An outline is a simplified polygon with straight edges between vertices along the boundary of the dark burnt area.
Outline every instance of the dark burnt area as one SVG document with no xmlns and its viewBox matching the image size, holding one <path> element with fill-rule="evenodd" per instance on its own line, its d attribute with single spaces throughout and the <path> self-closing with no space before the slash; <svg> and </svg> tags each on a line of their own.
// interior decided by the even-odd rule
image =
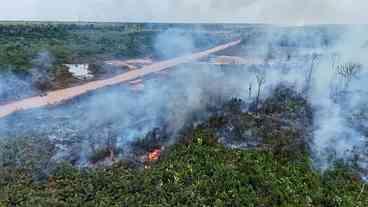
<svg viewBox="0 0 368 207">
<path fill-rule="evenodd" d="M 312 118 L 312 111 L 310 106 L 303 96 L 286 85 L 281 85 L 275 88 L 273 95 L 262 102 L 258 113 L 247 110 L 251 104 L 247 104 L 240 99 L 234 98 L 224 104 L 220 107 L 209 107 L 207 113 L 212 115 L 195 126 L 192 122 L 182 129 L 175 136 L 176 143 L 181 144 L 191 144 L 204 133 L 209 140 L 202 140 L 207 144 L 223 144 L 225 147 L 234 148 L 270 151 L 282 157 L 293 155 L 297 156 L 308 152 L 308 145 L 307 143 L 311 136 Z M 165 132 L 165 128 L 151 130 L 144 138 L 132 143 L 133 151 L 139 154 L 144 154 L 154 149 L 160 148 L 169 144 L 172 137 Z"/>
</svg>

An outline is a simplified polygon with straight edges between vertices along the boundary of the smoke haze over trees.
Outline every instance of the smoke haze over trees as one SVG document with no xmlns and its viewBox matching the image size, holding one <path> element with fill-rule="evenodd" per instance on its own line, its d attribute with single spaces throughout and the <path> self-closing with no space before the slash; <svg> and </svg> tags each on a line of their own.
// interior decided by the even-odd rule
<svg viewBox="0 0 368 207">
<path fill-rule="evenodd" d="M 39 24 L 5 23 L 0 28 L 0 84 L 0 103 L 35 95 L 44 96 L 43 92 L 63 86 L 53 85 L 61 75 L 66 84 L 70 75 L 65 72 L 64 63 L 90 63 L 97 74 L 114 75 L 113 68 L 105 68 L 104 60 L 148 57 L 157 61 L 200 51 L 235 38 L 242 38 L 241 44 L 203 60 L 191 62 L 135 81 L 141 88 L 134 88 L 134 83 L 120 84 L 92 91 L 60 105 L 17 112 L 0 120 L 0 176 L 0 197 L 0 206 L 3 199 L 10 203 L 20 203 L 29 198 L 49 197 L 51 203 L 62 201 L 74 195 L 82 203 L 98 196 L 127 203 L 153 197 L 158 202 L 186 203 L 188 196 L 203 196 L 209 200 L 196 197 L 202 205 L 223 204 L 221 199 L 244 198 L 251 199 L 246 201 L 240 199 L 228 205 L 251 203 L 263 206 L 296 205 L 299 200 L 307 205 L 326 206 L 367 206 L 367 192 L 363 183 L 368 180 L 368 90 L 366 86 L 368 79 L 368 40 L 368 27 L 361 25 L 327 25 L 301 26 L 306 24 L 325 23 L 360 23 L 368 18 L 361 11 L 368 9 L 368 4 L 362 1 L 356 4 L 343 0 L 338 4 L 334 1 L 300 1 L 284 0 L 271 2 L 263 0 L 223 2 L 214 0 L 175 2 L 167 0 L 159 1 L 96 1 L 63 2 L 32 0 L 23 4 L 5 3 L 0 12 L 0 19 L 14 19 L 14 15 L 21 19 L 61 20 L 118 21 L 250 22 L 273 23 L 277 25 L 195 24 L 93 24 L 89 23 L 71 24 L 61 23 Z M 163 150 L 163 159 L 148 164 L 145 159 L 152 150 Z M 244 61 L 240 64 L 222 63 L 225 58 Z M 117 189 L 121 190 L 123 197 L 109 194 Z M 82 182 L 89 188 L 84 191 L 80 186 Z M 2 12 L 3 7 L 15 13 Z M 100 172 L 99 164 L 108 170 Z M 288 24 L 297 26 L 282 26 L 276 24 Z"/>
</svg>

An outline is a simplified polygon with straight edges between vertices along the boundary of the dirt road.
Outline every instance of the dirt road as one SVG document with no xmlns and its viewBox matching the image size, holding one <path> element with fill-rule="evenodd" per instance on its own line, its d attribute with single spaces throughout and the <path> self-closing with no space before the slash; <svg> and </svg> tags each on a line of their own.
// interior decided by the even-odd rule
<svg viewBox="0 0 368 207">
<path fill-rule="evenodd" d="M 209 55 L 239 44 L 242 40 L 237 40 L 235 41 L 221 45 L 205 51 L 196 53 L 186 56 L 180 57 L 146 66 L 138 70 L 131 71 L 108 79 L 102 80 L 94 81 L 81 85 L 69 88 L 48 92 L 47 95 L 42 97 L 40 96 L 28 98 L 3 105 L 0 105 L 0 118 L 2 118 L 13 113 L 17 111 L 25 110 L 42 107 L 49 105 L 54 105 L 63 103 L 65 101 L 94 90 L 105 87 L 133 80 L 149 74 L 161 71 L 183 63 L 191 62 L 191 61 L 207 57 Z"/>
<path fill-rule="evenodd" d="M 153 64 L 153 61 L 150 59 L 131 59 L 133 60 L 128 60 L 124 61 L 120 60 L 113 60 L 105 61 L 105 65 L 106 64 L 119 67 L 125 67 L 131 70 L 139 69 L 142 66 L 138 66 L 141 65 L 145 66 Z"/>
</svg>

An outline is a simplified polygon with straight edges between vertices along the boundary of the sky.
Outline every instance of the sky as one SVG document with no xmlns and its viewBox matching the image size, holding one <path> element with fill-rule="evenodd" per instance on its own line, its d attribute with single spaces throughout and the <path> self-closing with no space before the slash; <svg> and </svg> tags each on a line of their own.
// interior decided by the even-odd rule
<svg viewBox="0 0 368 207">
<path fill-rule="evenodd" d="M 314 24 L 365 24 L 368 20 L 368 0 L 0 0 L 0 20 L 74 21 L 110 21 L 123 22 L 225 22 L 248 23 L 289 24 L 295 25 Z"/>
</svg>

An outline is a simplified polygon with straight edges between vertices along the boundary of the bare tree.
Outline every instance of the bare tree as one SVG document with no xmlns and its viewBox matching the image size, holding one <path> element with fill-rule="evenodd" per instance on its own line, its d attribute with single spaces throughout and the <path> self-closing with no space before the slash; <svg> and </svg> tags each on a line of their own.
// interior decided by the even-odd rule
<svg viewBox="0 0 368 207">
<path fill-rule="evenodd" d="M 249 99 L 251 99 L 252 95 L 252 82 L 250 82 L 249 85 Z"/>
<path fill-rule="evenodd" d="M 331 65 L 333 70 L 335 70 L 337 64 L 340 58 L 340 57 L 338 53 L 332 53 L 331 56 Z"/>
<path fill-rule="evenodd" d="M 266 71 L 263 69 L 261 69 L 256 71 L 257 90 L 256 103 L 256 112 L 258 115 L 258 110 L 260 98 L 261 90 L 263 85 L 265 84 L 266 80 Z"/>
<path fill-rule="evenodd" d="M 292 47 L 286 47 L 285 50 L 286 48 L 285 52 L 286 56 L 286 61 L 290 61 L 291 60 L 295 49 Z"/>
<path fill-rule="evenodd" d="M 264 58 L 264 62 L 267 64 L 269 64 L 272 59 L 274 59 L 274 52 L 272 47 L 269 43 L 267 52 Z"/>
<path fill-rule="evenodd" d="M 336 72 L 344 81 L 343 85 L 344 84 L 343 88 L 344 92 L 348 88 L 350 83 L 351 83 L 352 79 L 357 77 L 361 70 L 362 66 L 362 65 L 357 63 L 353 63 L 349 62 L 350 63 L 341 64 L 336 67 Z"/>
<path fill-rule="evenodd" d="M 306 95 L 307 93 L 308 95 L 309 89 L 310 91 L 311 83 L 312 79 L 315 66 L 317 61 L 319 57 L 319 55 L 315 53 L 313 53 L 311 59 L 312 59 L 311 64 L 307 77 L 306 82 L 306 86 L 304 91 Z"/>
<path fill-rule="evenodd" d="M 335 73 L 335 75 L 330 83 L 330 98 L 335 101 L 336 103 L 337 99 L 339 93 L 339 90 L 337 82 L 337 73 Z M 331 60 L 331 68 L 332 72 L 336 72 L 336 66 L 338 63 L 340 59 L 340 55 L 337 53 L 335 52 L 330 54 L 332 55 L 330 56 Z"/>
</svg>

